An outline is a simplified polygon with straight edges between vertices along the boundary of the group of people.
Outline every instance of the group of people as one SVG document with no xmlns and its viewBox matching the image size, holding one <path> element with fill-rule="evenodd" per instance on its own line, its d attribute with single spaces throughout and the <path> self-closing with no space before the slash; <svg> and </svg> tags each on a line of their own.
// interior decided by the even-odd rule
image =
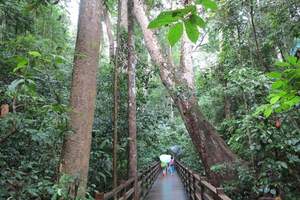
<svg viewBox="0 0 300 200">
<path fill-rule="evenodd" d="M 162 167 L 163 176 L 167 176 L 168 172 L 171 175 L 173 175 L 175 171 L 175 167 L 174 164 L 175 166 L 174 158 L 172 157 L 171 156 L 171 160 L 168 162 L 161 161 L 161 169 Z"/>
</svg>

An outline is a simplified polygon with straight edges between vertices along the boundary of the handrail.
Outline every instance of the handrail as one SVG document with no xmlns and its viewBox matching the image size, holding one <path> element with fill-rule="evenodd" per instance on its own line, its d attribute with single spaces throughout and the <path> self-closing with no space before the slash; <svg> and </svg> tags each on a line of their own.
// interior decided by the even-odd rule
<svg viewBox="0 0 300 200">
<path fill-rule="evenodd" d="M 134 187 L 134 178 L 131 178 L 117 187 L 110 191 L 106 193 L 102 193 L 96 192 L 95 196 L 95 200 L 108 200 L 112 199 L 121 200 L 129 200 L 133 199 Z M 139 195 L 141 200 L 145 198 L 154 182 L 159 174 L 161 170 L 159 162 L 155 162 L 140 173 L 139 172 L 138 179 Z"/>
<path fill-rule="evenodd" d="M 202 177 L 194 172 L 183 165 L 178 161 L 176 161 L 175 164 L 178 173 L 184 185 L 189 196 L 192 200 L 231 200 L 224 192 L 223 188 L 217 188 L 208 182 L 205 177 Z"/>
</svg>

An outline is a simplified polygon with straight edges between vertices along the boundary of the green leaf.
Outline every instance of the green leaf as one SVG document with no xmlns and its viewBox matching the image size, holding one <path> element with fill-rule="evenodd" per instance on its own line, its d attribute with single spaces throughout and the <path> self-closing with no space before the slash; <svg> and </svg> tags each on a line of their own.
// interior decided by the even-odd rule
<svg viewBox="0 0 300 200">
<path fill-rule="evenodd" d="M 184 22 L 185 26 L 186 33 L 189 39 L 194 43 L 196 43 L 198 39 L 199 35 L 199 32 L 196 24 L 192 22 L 194 21 L 190 19 L 192 18 L 190 18 Z"/>
<path fill-rule="evenodd" d="M 281 78 L 281 73 L 279 72 L 271 72 L 266 75 L 271 78 L 276 78 L 277 79 Z"/>
<path fill-rule="evenodd" d="M 279 80 L 275 82 L 272 84 L 272 89 L 278 89 L 282 87 L 285 83 L 281 80 Z"/>
<path fill-rule="evenodd" d="M 298 96 L 293 97 L 291 100 L 284 102 L 291 107 L 300 103 L 300 97 Z"/>
<path fill-rule="evenodd" d="M 211 0 L 196 0 L 196 4 L 200 4 L 204 6 L 205 10 L 206 9 L 216 10 L 218 7 L 216 3 L 217 2 L 215 2 Z"/>
<path fill-rule="evenodd" d="M 171 46 L 174 46 L 178 41 L 181 37 L 183 33 L 183 25 L 180 21 L 179 23 L 177 23 L 170 28 L 168 35 L 168 39 Z"/>
<path fill-rule="evenodd" d="M 297 58 L 293 56 L 289 56 L 288 58 L 287 56 L 287 61 L 292 65 L 296 65 L 297 61 Z"/>
<path fill-rule="evenodd" d="M 266 118 L 270 116 L 272 112 L 272 106 L 270 105 L 266 107 L 264 111 L 264 115 Z"/>
<path fill-rule="evenodd" d="M 274 97 L 270 99 L 270 102 L 272 105 L 276 103 L 281 97 L 279 96 L 274 96 Z"/>
<path fill-rule="evenodd" d="M 13 69 L 13 72 L 16 72 L 18 70 L 26 67 L 28 63 L 28 60 L 24 58 L 19 58 L 18 61 L 17 67 Z"/>
<path fill-rule="evenodd" d="M 275 63 L 275 66 L 282 67 L 290 67 L 290 64 L 286 62 L 278 61 Z"/>
<path fill-rule="evenodd" d="M 39 52 L 35 51 L 29 51 L 28 54 L 34 57 L 41 57 L 41 54 Z"/>
<path fill-rule="evenodd" d="M 158 28 L 162 26 L 168 25 L 172 23 L 177 21 L 179 19 L 178 16 L 173 16 L 173 12 L 171 11 L 166 11 L 162 12 L 153 20 L 149 23 L 148 28 L 151 29 Z"/>
<path fill-rule="evenodd" d="M 193 22 L 193 24 L 195 24 L 199 26 L 200 28 L 204 28 L 206 24 L 204 20 L 199 16 L 195 14 L 193 14 L 192 16 L 191 14 L 191 19 Z"/>
<path fill-rule="evenodd" d="M 267 106 L 268 105 L 262 105 L 258 107 L 257 107 L 253 115 L 256 116 L 257 116 L 264 111 Z"/>
<path fill-rule="evenodd" d="M 166 26 L 183 19 L 188 15 L 191 13 L 196 13 L 197 10 L 195 5 L 189 5 L 182 9 L 178 9 L 169 11 L 164 11 L 159 14 L 156 18 L 149 23 L 148 28 L 152 29 L 161 27 L 162 26 Z"/>
</svg>

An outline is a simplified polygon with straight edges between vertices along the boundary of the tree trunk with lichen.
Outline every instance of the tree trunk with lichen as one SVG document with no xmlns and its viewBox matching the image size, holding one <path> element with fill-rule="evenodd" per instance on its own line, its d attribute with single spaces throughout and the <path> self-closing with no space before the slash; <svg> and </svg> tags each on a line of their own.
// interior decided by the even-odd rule
<svg viewBox="0 0 300 200">
<path fill-rule="evenodd" d="M 73 73 L 70 101 L 71 110 L 70 115 L 70 128 L 72 129 L 72 133 L 66 134 L 64 142 L 62 152 L 60 171 L 62 175 L 66 175 L 72 177 L 73 181 L 68 185 L 69 191 L 69 196 L 72 198 L 85 198 L 85 194 L 87 181 L 89 164 L 91 141 L 91 135 L 94 118 L 94 113 L 96 93 L 96 77 L 99 58 L 100 40 L 100 2 L 97 0 L 81 0 L 80 5 L 77 39 L 76 42 Z"/>
</svg>

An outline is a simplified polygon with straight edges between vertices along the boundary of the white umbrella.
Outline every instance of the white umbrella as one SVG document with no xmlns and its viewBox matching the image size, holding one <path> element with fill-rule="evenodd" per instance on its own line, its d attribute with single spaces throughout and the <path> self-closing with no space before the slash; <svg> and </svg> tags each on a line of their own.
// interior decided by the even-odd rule
<svg viewBox="0 0 300 200">
<path fill-rule="evenodd" d="M 169 163 L 171 160 L 171 155 L 163 154 L 159 156 L 159 157 L 162 162 Z"/>
</svg>

